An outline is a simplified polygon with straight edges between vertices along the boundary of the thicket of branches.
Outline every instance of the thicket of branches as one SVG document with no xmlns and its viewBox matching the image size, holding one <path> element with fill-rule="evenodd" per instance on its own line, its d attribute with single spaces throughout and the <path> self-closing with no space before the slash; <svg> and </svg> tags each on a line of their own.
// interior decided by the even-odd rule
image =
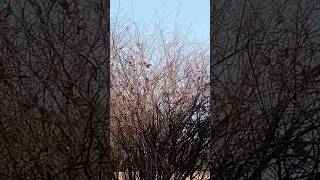
<svg viewBox="0 0 320 180">
<path fill-rule="evenodd" d="M 179 30 L 169 34 L 157 27 L 153 32 L 130 24 L 126 26 L 115 24 L 111 33 L 111 113 L 112 145 L 117 165 L 117 171 L 127 172 L 127 179 L 135 179 L 136 175 L 143 179 L 184 179 L 197 171 L 204 170 L 207 164 L 206 157 L 208 147 L 209 123 L 209 75 L 208 68 L 209 58 L 208 47 L 191 41 Z"/>
<path fill-rule="evenodd" d="M 108 120 L 108 75 L 109 40 L 108 31 L 108 6 L 101 1 L 71 0 L 54 0 L 50 1 L 36 0 L 8 0 L 1 10 L 0 89 L 0 179 L 111 179 L 110 162 L 108 162 Z"/>
<path fill-rule="evenodd" d="M 247 0 L 237 1 L 227 0 L 211 0 L 212 17 L 211 21 L 210 106 L 209 102 L 208 49 L 191 41 L 178 30 L 170 35 L 158 28 L 150 34 L 134 25 L 124 26 L 116 25 L 109 38 L 108 7 L 100 1 L 72 0 L 12 0 L 1 9 L 0 26 L 0 179 L 110 179 L 114 172 L 125 171 L 129 180 L 138 176 L 142 179 L 183 179 L 197 172 L 210 170 L 210 179 L 320 179 L 319 157 L 320 143 L 320 71 L 319 50 L 320 24 L 319 17 L 320 5 L 318 0 Z M 111 124 L 108 120 L 109 88 L 111 88 Z"/>
<path fill-rule="evenodd" d="M 320 175 L 319 159 L 320 141 L 320 65 L 319 54 L 320 6 L 319 1 L 311 0 L 280 0 L 254 1 L 248 0 L 238 1 L 225 0 L 211 2 L 212 14 L 211 24 L 212 28 L 211 35 L 212 46 L 211 53 L 211 111 L 212 120 L 211 135 L 211 179 L 319 179 Z"/>
</svg>

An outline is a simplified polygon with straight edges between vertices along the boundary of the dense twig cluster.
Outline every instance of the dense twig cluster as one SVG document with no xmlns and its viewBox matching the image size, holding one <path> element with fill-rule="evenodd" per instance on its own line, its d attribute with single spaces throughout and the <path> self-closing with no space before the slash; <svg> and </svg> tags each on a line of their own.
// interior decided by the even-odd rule
<svg viewBox="0 0 320 180">
<path fill-rule="evenodd" d="M 210 159 L 212 164 L 211 175 L 213 179 L 316 179 L 320 176 L 319 161 L 319 142 L 320 124 L 319 117 L 320 99 L 319 28 L 319 1 L 308 0 L 302 1 L 290 1 L 286 0 L 276 1 L 234 1 L 226 0 L 213 2 L 212 6 L 215 19 L 212 22 L 216 27 L 212 35 L 213 42 L 211 68 L 212 98 L 212 118 L 211 155 Z"/>
<path fill-rule="evenodd" d="M 181 34 L 165 39 L 162 33 L 153 33 L 148 40 L 143 41 L 147 34 L 133 36 L 127 27 L 117 27 L 115 32 L 111 32 L 111 65 L 112 69 L 111 104 L 112 137 L 115 156 L 118 161 L 118 171 L 127 173 L 127 179 L 133 179 L 137 176 L 141 179 L 184 179 L 198 171 L 204 171 L 207 164 L 206 158 L 206 151 L 208 147 L 209 117 L 208 111 L 209 89 L 209 78 L 207 65 L 209 61 L 207 50 L 203 47 L 191 44 L 180 38 Z M 131 31 L 139 31 L 139 28 Z"/>
<path fill-rule="evenodd" d="M 107 29 L 103 29 L 104 21 L 103 17 L 104 11 L 102 1 L 73 1 L 61 0 L 53 1 L 31 0 L 10 0 L 6 10 L 8 14 L 4 17 L 6 21 L 6 32 L 1 35 L 0 66 L 0 100 L 1 104 L 0 111 L 0 179 L 104 179 L 110 176 L 108 157 L 108 131 L 107 127 L 108 101 L 108 46 L 109 41 Z M 5 25 L 1 23 L 1 28 Z"/>
<path fill-rule="evenodd" d="M 12 0 L 0 10 L 0 179 L 117 179 L 115 173 L 124 173 L 128 179 L 191 179 L 195 173 L 205 174 L 210 171 L 210 179 L 320 179 L 319 157 L 320 145 L 320 65 L 319 18 L 320 4 L 315 0 L 275 0 L 255 1 L 249 0 L 235 1 L 229 0 L 211 1 L 212 12 L 210 82 L 209 88 L 208 59 L 208 49 L 192 42 L 177 31 L 171 35 L 157 29 L 149 35 L 134 25 L 125 27 L 113 23 L 114 29 L 109 36 L 108 6 L 101 1 L 71 0 Z M 109 95 L 111 108 L 109 113 Z"/>
</svg>

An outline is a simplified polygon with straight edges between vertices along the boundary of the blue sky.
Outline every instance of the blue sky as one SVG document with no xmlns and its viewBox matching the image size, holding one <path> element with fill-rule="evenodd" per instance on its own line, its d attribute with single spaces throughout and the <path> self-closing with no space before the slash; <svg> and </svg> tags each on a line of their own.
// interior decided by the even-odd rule
<svg viewBox="0 0 320 180">
<path fill-rule="evenodd" d="M 125 16 L 132 18 L 136 22 L 142 22 L 148 24 L 148 23 L 152 24 L 156 19 L 158 23 L 161 19 L 166 26 L 173 27 L 174 24 L 184 24 L 185 28 L 191 27 L 189 31 L 191 38 L 202 41 L 209 41 L 209 36 L 210 28 L 209 24 L 210 16 L 210 0 L 110 0 L 111 11 L 111 18 Z"/>
</svg>

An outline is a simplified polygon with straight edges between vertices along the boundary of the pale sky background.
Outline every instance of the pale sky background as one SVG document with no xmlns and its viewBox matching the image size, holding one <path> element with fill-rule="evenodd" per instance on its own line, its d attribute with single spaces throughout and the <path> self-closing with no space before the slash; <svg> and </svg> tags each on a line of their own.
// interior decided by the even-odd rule
<svg viewBox="0 0 320 180">
<path fill-rule="evenodd" d="M 157 21 L 162 20 L 161 24 L 165 24 L 166 27 L 174 27 L 173 24 L 185 24 L 185 30 L 190 27 L 189 31 L 191 38 L 201 41 L 206 41 L 209 47 L 210 31 L 210 0 L 110 0 L 111 13 L 111 19 L 117 17 L 123 20 L 127 17 L 131 18 L 136 22 L 140 23 L 151 24 Z"/>
</svg>

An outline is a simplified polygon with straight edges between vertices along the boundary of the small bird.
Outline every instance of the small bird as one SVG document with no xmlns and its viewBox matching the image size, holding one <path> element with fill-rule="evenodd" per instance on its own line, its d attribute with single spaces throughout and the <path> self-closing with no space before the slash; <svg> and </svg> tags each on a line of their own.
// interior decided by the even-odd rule
<svg viewBox="0 0 320 180">
<path fill-rule="evenodd" d="M 284 17 L 281 12 L 278 12 L 276 16 L 276 25 L 280 25 L 285 22 Z"/>
<path fill-rule="evenodd" d="M 311 75 L 315 77 L 318 76 L 320 76 L 320 65 L 319 65 L 315 67 L 310 70 Z"/>
<path fill-rule="evenodd" d="M 77 26 L 77 34 L 79 34 L 81 30 L 82 30 L 86 29 L 87 25 L 83 18 L 82 18 L 78 21 Z"/>
<path fill-rule="evenodd" d="M 280 48 L 278 51 L 279 56 L 282 57 L 288 57 L 289 53 L 289 48 Z"/>
<path fill-rule="evenodd" d="M 68 11 L 69 9 L 69 2 L 68 4 L 67 0 L 61 0 L 59 3 L 60 5 L 63 9 Z"/>
<path fill-rule="evenodd" d="M 69 104 L 71 99 L 73 98 L 73 91 L 74 87 L 73 83 L 67 82 L 62 85 L 64 89 L 64 92 L 66 100 L 66 104 Z"/>
<path fill-rule="evenodd" d="M 71 18 L 70 14 L 71 15 L 70 13 L 69 4 L 67 1 L 68 0 L 61 0 L 59 3 L 62 8 L 65 12 L 68 18 L 70 19 Z"/>
<path fill-rule="evenodd" d="M 268 66 L 271 62 L 271 58 L 265 55 L 262 55 L 261 60 L 260 58 L 260 63 L 263 65 Z"/>
<path fill-rule="evenodd" d="M 150 68 L 151 66 L 151 64 L 149 63 L 144 62 L 143 64 L 147 67 L 145 68 Z"/>
</svg>

